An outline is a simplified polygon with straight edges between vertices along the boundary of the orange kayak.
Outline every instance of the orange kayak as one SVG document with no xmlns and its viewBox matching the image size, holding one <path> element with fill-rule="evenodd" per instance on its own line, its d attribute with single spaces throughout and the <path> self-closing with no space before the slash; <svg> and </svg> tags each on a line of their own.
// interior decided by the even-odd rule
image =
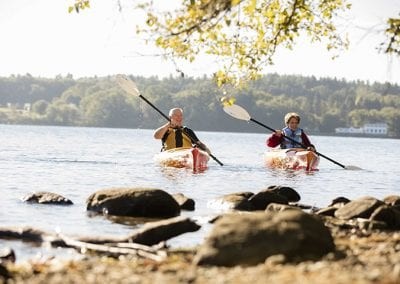
<svg viewBox="0 0 400 284">
<path fill-rule="evenodd" d="M 265 151 L 264 159 L 266 166 L 271 167 L 269 168 L 284 169 L 299 170 L 304 169 L 307 171 L 313 171 L 318 170 L 318 167 L 320 158 L 315 152 L 306 150 L 301 148 L 293 148 L 291 149 L 272 149 L 266 152 Z"/>
<path fill-rule="evenodd" d="M 208 153 L 198 148 L 186 148 L 180 147 L 182 148 L 177 148 L 168 150 L 161 152 L 155 156 L 155 160 L 162 166 L 167 167 L 184 168 L 193 169 L 193 171 L 202 171 L 207 169 L 207 165 L 210 157 L 209 157 Z"/>
</svg>

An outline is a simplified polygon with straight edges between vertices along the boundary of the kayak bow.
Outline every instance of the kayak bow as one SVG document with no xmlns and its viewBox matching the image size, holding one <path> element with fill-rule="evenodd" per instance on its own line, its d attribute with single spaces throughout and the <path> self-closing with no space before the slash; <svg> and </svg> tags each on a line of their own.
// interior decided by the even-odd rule
<svg viewBox="0 0 400 284">
<path fill-rule="evenodd" d="M 278 169 L 282 169 L 299 170 L 303 169 L 307 171 L 314 171 L 318 170 L 318 167 L 320 158 L 315 152 L 302 149 L 303 148 L 295 148 L 291 149 L 272 149 L 266 152 L 265 151 L 264 160 L 267 167 Z"/>
<path fill-rule="evenodd" d="M 179 147 L 181 148 L 170 149 L 156 154 L 154 158 L 161 166 L 165 167 L 186 168 L 191 169 L 195 172 L 202 171 L 206 170 L 208 166 L 207 165 L 210 157 L 208 153 L 198 148 L 187 148 Z"/>
</svg>

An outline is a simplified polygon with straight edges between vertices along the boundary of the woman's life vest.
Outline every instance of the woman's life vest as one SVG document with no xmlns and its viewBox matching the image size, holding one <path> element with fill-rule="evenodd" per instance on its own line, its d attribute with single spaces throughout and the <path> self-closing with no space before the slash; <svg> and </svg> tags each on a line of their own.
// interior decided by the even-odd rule
<svg viewBox="0 0 400 284">
<path fill-rule="evenodd" d="M 280 147 L 283 149 L 294 148 L 299 148 L 303 142 L 302 140 L 302 136 L 303 130 L 299 128 L 294 131 L 289 128 L 290 127 L 286 127 L 282 129 L 283 134 L 288 137 L 294 140 L 299 143 L 296 143 L 285 138 L 284 137 L 280 145 Z"/>
<path fill-rule="evenodd" d="M 190 136 L 188 135 L 185 127 L 180 127 L 182 128 L 169 128 L 162 138 L 162 151 L 176 148 L 181 147 L 185 147 L 189 148 L 192 147 L 192 142 Z"/>
</svg>

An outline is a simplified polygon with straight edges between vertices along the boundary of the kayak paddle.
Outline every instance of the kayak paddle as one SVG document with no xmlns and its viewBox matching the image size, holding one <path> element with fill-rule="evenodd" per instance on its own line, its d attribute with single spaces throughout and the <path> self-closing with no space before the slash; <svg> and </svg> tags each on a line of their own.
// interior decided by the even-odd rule
<svg viewBox="0 0 400 284">
<path fill-rule="evenodd" d="M 223 109 L 226 113 L 233 117 L 237 119 L 248 121 L 251 121 L 263 127 L 268 129 L 274 133 L 277 132 L 272 128 L 252 118 L 251 117 L 247 111 L 242 107 L 234 104 L 230 104 L 225 106 L 224 105 Z M 316 151 L 315 152 L 316 154 L 328 160 L 345 169 L 355 170 L 359 170 L 361 169 L 355 166 L 346 166 Z M 282 134 L 283 137 L 295 143 L 299 144 L 302 148 L 306 149 L 307 147 L 303 144 L 289 137 Z"/>
<path fill-rule="evenodd" d="M 162 116 L 170 122 L 170 118 L 161 111 L 159 109 L 143 96 L 140 93 L 135 83 L 126 76 L 121 74 L 117 74 L 119 75 L 116 75 L 116 80 L 120 87 L 129 94 L 136 96 L 142 99 L 154 109 Z M 223 163 L 216 158 L 215 156 L 210 153 L 209 152 L 210 157 L 214 160 L 220 165 L 223 166 Z M 199 144 L 195 143 L 200 149 L 205 150 L 204 147 Z M 192 137 L 187 133 L 185 132 L 190 137 L 193 142 L 193 137 Z"/>
</svg>

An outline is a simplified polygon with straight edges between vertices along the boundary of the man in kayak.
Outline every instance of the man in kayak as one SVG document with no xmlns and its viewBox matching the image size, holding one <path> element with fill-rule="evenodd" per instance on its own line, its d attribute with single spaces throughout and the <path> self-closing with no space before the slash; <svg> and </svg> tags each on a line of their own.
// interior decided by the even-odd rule
<svg viewBox="0 0 400 284">
<path fill-rule="evenodd" d="M 193 130 L 183 125 L 183 110 L 180 108 L 172 108 L 169 112 L 170 121 L 162 126 L 155 130 L 154 135 L 154 139 L 162 139 L 162 151 L 176 148 L 181 147 L 189 147 L 197 146 L 201 149 L 204 150 L 210 154 L 210 151 L 205 144 L 200 141 L 196 135 Z"/>
<path fill-rule="evenodd" d="M 275 147 L 279 145 L 281 149 L 302 148 L 302 145 L 306 146 L 308 150 L 315 151 L 315 147 L 311 144 L 310 140 L 303 130 L 303 129 L 299 128 L 300 117 L 297 113 L 291 112 L 286 114 L 284 119 L 286 127 L 281 130 L 276 130 L 267 140 L 267 146 L 271 147 Z M 291 139 L 291 140 L 283 138 L 285 136 Z"/>
</svg>

